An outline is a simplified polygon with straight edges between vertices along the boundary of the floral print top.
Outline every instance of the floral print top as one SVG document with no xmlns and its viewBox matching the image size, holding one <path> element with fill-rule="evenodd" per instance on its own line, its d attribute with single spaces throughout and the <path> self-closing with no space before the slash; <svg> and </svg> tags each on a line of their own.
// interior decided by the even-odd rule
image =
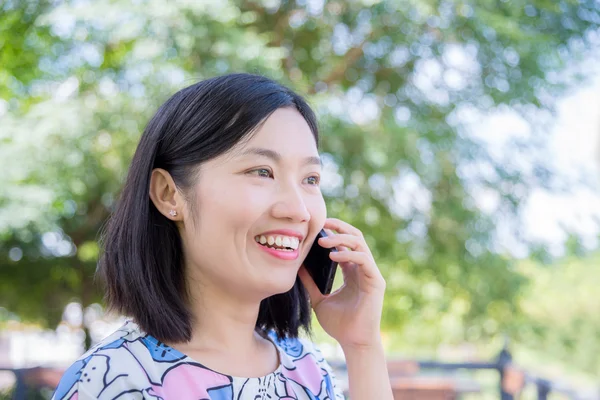
<svg viewBox="0 0 600 400">
<path fill-rule="evenodd" d="M 141 331 L 138 325 L 129 319 L 122 327 L 92 348 L 71 365 L 64 374 L 53 396 L 53 400 L 123 399 L 204 400 L 343 400 L 344 396 L 338 386 L 331 368 L 318 349 L 313 343 L 303 338 L 278 340 L 273 332 L 269 332 L 269 338 L 276 346 L 279 352 L 280 364 L 276 371 L 262 377 L 248 378 L 229 376 L 214 371 Z"/>
</svg>

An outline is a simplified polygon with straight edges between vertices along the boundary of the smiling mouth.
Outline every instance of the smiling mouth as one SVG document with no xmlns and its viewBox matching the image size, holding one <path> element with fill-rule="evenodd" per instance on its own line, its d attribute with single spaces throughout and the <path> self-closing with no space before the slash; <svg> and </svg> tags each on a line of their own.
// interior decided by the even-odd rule
<svg viewBox="0 0 600 400">
<path fill-rule="evenodd" d="M 259 239 L 256 244 L 258 245 L 263 252 L 267 253 L 271 256 L 281 260 L 287 261 L 291 261 L 296 260 L 299 256 L 299 246 L 295 243 L 291 244 L 290 247 L 286 246 L 282 244 L 278 245 L 274 243 L 269 245 L 268 242 L 262 243 Z"/>
<path fill-rule="evenodd" d="M 276 250 L 281 251 L 291 252 L 295 251 L 295 250 L 289 247 L 279 247 L 275 245 L 261 244 L 259 242 L 259 246 L 260 245 L 267 248 Z"/>
<path fill-rule="evenodd" d="M 280 251 L 286 251 L 291 252 L 296 251 L 299 247 L 300 242 L 298 238 L 294 237 L 279 235 L 259 235 L 255 237 L 255 241 L 261 246 Z"/>
</svg>

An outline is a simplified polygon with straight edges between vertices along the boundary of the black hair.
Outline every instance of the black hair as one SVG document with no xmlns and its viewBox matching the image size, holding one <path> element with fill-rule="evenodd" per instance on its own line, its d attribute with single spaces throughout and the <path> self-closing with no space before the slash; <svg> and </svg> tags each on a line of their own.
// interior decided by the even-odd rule
<svg viewBox="0 0 600 400">
<path fill-rule="evenodd" d="M 193 193 L 195 172 L 202 163 L 226 153 L 243 140 L 247 139 L 266 118 L 279 108 L 286 107 L 296 109 L 307 122 L 318 146 L 318 129 L 315 114 L 303 98 L 288 88 L 264 76 L 242 73 L 214 77 L 196 83 L 177 92 L 161 106 L 145 128 L 132 160 L 120 197 L 101 237 L 101 254 L 96 275 L 106 284 L 105 300 L 109 309 L 133 318 L 142 330 L 165 342 L 189 342 L 192 334 L 192 319 L 185 279 L 181 238 L 175 223 L 160 213 L 149 197 L 151 172 L 155 168 L 161 168 L 169 172 L 181 193 Z M 279 338 L 298 337 L 300 327 L 310 334 L 310 305 L 306 290 L 297 276 L 294 286 L 288 292 L 271 296 L 261 301 L 256 328 L 262 334 L 272 329 Z"/>
</svg>

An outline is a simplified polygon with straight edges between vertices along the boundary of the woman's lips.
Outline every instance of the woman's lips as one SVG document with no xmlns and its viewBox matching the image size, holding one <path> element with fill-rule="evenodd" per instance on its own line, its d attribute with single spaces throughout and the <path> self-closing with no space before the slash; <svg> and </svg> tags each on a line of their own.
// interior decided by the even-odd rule
<svg viewBox="0 0 600 400">
<path fill-rule="evenodd" d="M 294 260 L 298 258 L 299 254 L 299 249 L 298 249 L 291 251 L 282 251 L 267 247 L 262 245 L 257 242 L 255 242 L 257 246 L 261 248 L 264 251 L 271 255 L 280 259 L 287 260 Z"/>
</svg>

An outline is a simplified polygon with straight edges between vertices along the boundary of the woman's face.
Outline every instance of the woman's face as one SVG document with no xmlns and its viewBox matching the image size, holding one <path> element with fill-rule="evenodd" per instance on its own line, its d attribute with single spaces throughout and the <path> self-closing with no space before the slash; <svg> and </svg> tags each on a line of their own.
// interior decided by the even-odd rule
<svg viewBox="0 0 600 400">
<path fill-rule="evenodd" d="M 282 108 L 274 112 L 250 139 L 240 144 L 229 153 L 201 165 L 195 189 L 196 203 L 192 205 L 197 216 L 196 224 L 186 222 L 182 234 L 189 285 L 199 282 L 202 286 L 217 285 L 229 292 L 254 298 L 263 298 L 288 291 L 294 284 L 298 270 L 326 219 L 326 206 L 319 187 L 321 168 L 314 136 L 304 118 L 294 109 Z M 278 250 L 268 247 L 288 247 L 296 250 Z M 268 241 L 263 245 L 256 240 Z"/>
</svg>

